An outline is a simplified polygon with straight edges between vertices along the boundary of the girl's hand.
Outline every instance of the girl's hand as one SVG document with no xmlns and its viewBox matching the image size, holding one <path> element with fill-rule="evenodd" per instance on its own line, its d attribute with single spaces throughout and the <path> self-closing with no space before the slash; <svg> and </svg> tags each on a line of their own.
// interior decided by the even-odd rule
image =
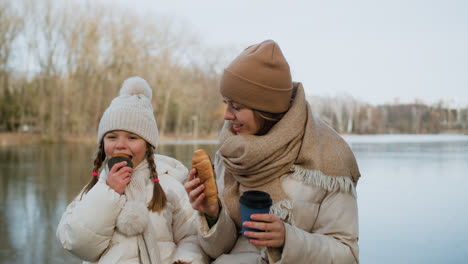
<svg viewBox="0 0 468 264">
<path fill-rule="evenodd" d="M 249 239 L 249 242 L 256 246 L 271 247 L 283 247 L 285 242 L 285 229 L 283 221 L 277 216 L 272 214 L 251 214 L 251 219 L 256 221 L 244 221 L 243 226 L 264 231 L 265 232 L 259 232 L 245 231 L 244 235 L 253 239 Z M 254 222 L 259 221 L 261 222 Z"/>
<path fill-rule="evenodd" d="M 126 161 L 122 161 L 122 162 L 115 164 L 109 172 L 107 177 L 106 184 L 111 188 L 117 192 L 117 193 L 122 194 L 124 193 L 126 187 L 130 181 L 133 170 L 132 168 L 125 166 L 127 163 Z"/>
<path fill-rule="evenodd" d="M 189 197 L 190 202 L 192 206 L 192 208 L 207 215 L 211 217 L 218 217 L 219 211 L 219 204 L 211 205 L 206 205 L 205 195 L 203 191 L 205 187 L 203 184 L 200 184 L 200 179 L 195 177 L 196 169 L 192 169 L 189 174 L 187 181 L 184 185 L 186 191 Z M 216 174 L 214 171 L 215 176 L 216 178 Z"/>
</svg>

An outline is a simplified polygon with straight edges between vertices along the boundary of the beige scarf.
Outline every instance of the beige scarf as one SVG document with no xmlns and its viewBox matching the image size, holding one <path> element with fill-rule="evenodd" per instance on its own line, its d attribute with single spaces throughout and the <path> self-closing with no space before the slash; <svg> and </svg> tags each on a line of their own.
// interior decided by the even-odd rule
<svg viewBox="0 0 468 264">
<path fill-rule="evenodd" d="M 280 182 L 280 176 L 290 173 L 296 178 L 300 178 L 303 182 L 316 184 L 328 190 L 337 190 L 350 191 L 354 189 L 349 185 L 356 185 L 360 174 L 353 153 L 341 137 L 332 129 L 323 122 L 312 115 L 309 105 L 306 100 L 302 84 L 295 82 L 296 95 L 288 111 L 280 121 L 265 135 L 260 136 L 248 135 L 236 135 L 229 129 L 230 125 L 226 121 L 221 133 L 219 151 L 225 167 L 223 198 L 225 204 L 236 225 L 240 228 L 240 211 L 239 198 L 242 193 L 248 190 L 261 190 L 270 194 L 274 204 L 288 199 L 288 195 L 282 190 Z"/>
<path fill-rule="evenodd" d="M 137 240 L 139 252 L 140 262 L 143 264 L 152 264 L 161 263 L 159 251 L 156 238 L 156 233 L 149 218 L 149 213 L 147 208 L 148 202 L 146 201 L 147 195 L 146 186 L 152 183 L 150 179 L 150 173 L 147 161 L 145 158 L 133 171 L 130 182 L 127 186 L 125 190 L 127 201 L 117 219 L 117 229 L 124 234 L 128 236 L 137 236 Z"/>
</svg>

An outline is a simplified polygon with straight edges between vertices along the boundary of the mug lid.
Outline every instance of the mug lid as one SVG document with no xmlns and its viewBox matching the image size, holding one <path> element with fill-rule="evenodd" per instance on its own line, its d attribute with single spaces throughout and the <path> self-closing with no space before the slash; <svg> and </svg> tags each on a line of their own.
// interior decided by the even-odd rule
<svg viewBox="0 0 468 264">
<path fill-rule="evenodd" d="M 256 190 L 251 190 L 253 191 L 247 191 L 243 193 L 239 199 L 239 202 L 248 207 L 257 209 L 269 207 L 272 205 L 272 201 L 269 194 L 265 192 Z"/>
</svg>

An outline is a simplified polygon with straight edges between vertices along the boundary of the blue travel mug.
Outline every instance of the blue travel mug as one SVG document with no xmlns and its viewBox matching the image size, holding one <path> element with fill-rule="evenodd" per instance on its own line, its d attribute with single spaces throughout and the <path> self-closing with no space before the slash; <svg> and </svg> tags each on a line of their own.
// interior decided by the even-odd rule
<svg viewBox="0 0 468 264">
<path fill-rule="evenodd" d="M 252 221 L 250 217 L 253 214 L 268 214 L 270 210 L 271 204 L 272 206 L 272 201 L 269 194 L 263 191 L 259 191 L 253 190 L 255 191 L 247 191 L 243 193 L 239 200 L 241 208 L 241 223 L 244 223 L 244 221 Z M 242 234 L 245 238 L 244 232 L 247 231 L 262 232 L 262 230 L 247 228 L 242 225 Z"/>
</svg>

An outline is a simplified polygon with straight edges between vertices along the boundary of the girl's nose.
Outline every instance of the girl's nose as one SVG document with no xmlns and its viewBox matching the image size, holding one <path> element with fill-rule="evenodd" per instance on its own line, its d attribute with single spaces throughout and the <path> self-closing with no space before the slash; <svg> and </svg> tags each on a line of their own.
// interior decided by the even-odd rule
<svg viewBox="0 0 468 264">
<path fill-rule="evenodd" d="M 123 139 L 119 139 L 116 145 L 117 150 L 118 149 L 122 149 L 126 148 L 126 144 L 124 140 Z"/>
</svg>

